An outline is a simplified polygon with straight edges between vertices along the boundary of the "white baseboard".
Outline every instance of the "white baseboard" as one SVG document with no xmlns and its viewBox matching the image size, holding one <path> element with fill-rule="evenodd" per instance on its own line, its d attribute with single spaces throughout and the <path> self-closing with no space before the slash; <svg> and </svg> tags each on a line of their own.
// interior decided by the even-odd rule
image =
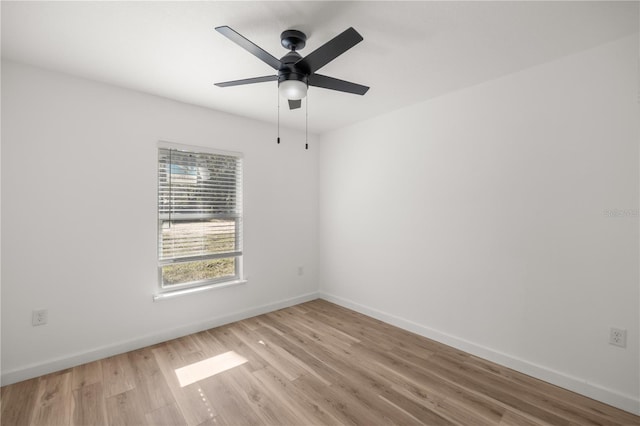
<svg viewBox="0 0 640 426">
<path fill-rule="evenodd" d="M 0 382 L 3 386 L 76 366 L 86 363 L 127 352 L 219 326 L 291 306 L 319 298 L 317 291 L 303 295 L 255 307 L 194 323 L 147 335 L 134 339 L 103 346 L 79 353 L 70 354 L 67 356 L 49 360 L 43 363 L 33 364 L 9 371 L 3 372 L 0 378 Z"/>
<path fill-rule="evenodd" d="M 323 299 L 417 334 L 512 369 L 536 378 L 635 414 L 640 415 L 640 400 L 630 395 L 623 394 L 611 389 L 606 388 L 546 367 L 532 363 L 528 361 L 454 336 L 379 310 L 371 308 L 343 298 L 322 292 L 318 296 Z"/>
</svg>

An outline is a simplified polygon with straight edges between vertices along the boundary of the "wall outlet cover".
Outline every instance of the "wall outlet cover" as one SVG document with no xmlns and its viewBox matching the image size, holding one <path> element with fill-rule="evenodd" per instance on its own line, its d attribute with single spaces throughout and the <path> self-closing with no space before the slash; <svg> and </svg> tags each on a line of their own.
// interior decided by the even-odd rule
<svg viewBox="0 0 640 426">
<path fill-rule="evenodd" d="M 45 308 L 41 310 L 33 310 L 32 313 L 32 325 L 34 326 L 38 326 L 47 324 L 48 320 L 48 312 Z"/>
<path fill-rule="evenodd" d="M 609 344 L 625 348 L 626 344 L 627 331 L 626 329 L 612 328 L 610 329 Z"/>
</svg>

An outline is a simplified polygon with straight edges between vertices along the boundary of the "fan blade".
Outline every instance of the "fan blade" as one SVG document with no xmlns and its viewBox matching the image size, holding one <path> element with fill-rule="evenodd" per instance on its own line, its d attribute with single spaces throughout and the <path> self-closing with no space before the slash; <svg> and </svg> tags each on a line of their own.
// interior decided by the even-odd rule
<svg viewBox="0 0 640 426">
<path fill-rule="evenodd" d="M 229 27 L 227 26 L 221 26 L 214 29 L 249 52 L 278 71 L 282 65 L 281 61 L 276 58 L 238 33 Z"/>
<path fill-rule="evenodd" d="M 363 37 L 354 29 L 351 27 L 346 30 L 305 57 L 296 62 L 295 66 L 307 70 L 309 74 L 313 73 L 321 68 L 363 40 Z"/>
<path fill-rule="evenodd" d="M 301 100 L 288 100 L 290 110 L 301 108 Z"/>
<path fill-rule="evenodd" d="M 308 77 L 308 84 L 312 86 L 344 92 L 355 94 L 364 95 L 369 89 L 369 87 L 346 81 L 318 74 L 313 74 Z"/>
<path fill-rule="evenodd" d="M 219 83 L 215 83 L 216 86 L 221 87 L 228 87 L 242 85 L 257 83 L 279 80 L 277 75 L 271 75 L 269 76 L 258 77 L 252 78 L 239 80 L 223 82 Z"/>
</svg>

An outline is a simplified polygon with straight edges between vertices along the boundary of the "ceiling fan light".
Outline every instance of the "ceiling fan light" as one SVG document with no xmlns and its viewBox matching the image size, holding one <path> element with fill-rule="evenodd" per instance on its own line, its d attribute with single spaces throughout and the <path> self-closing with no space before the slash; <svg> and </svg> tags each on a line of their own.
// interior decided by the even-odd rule
<svg viewBox="0 0 640 426">
<path fill-rule="evenodd" d="M 297 80 L 286 80 L 279 83 L 279 91 L 280 95 L 289 100 L 298 100 L 306 97 L 307 93 L 307 85 L 303 81 Z"/>
</svg>

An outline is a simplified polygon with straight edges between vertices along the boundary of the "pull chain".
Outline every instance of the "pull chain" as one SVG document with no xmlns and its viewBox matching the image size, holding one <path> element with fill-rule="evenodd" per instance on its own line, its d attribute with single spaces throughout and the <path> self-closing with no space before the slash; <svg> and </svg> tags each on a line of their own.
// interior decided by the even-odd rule
<svg viewBox="0 0 640 426">
<path fill-rule="evenodd" d="M 277 143 L 280 144 L 280 96 L 278 91 L 276 91 L 278 99 L 277 102 Z"/>
<path fill-rule="evenodd" d="M 307 92 L 307 96 L 304 102 L 304 149 L 309 149 L 309 95 Z"/>
</svg>

